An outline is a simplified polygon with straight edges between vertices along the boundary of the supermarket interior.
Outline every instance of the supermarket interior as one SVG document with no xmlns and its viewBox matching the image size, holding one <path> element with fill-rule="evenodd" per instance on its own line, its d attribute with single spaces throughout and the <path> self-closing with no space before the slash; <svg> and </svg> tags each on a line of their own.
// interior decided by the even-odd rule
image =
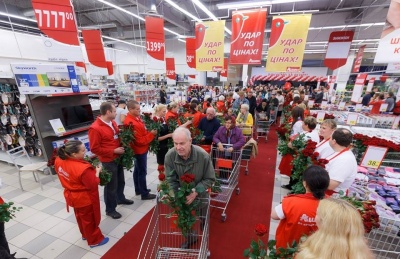
<svg viewBox="0 0 400 259">
<path fill-rule="evenodd" d="M 127 258 L 297 258 L 357 259 L 376 258 L 400 258 L 400 0 L 57 0 L 1 0 L 0 8 L 0 259 Z"/>
</svg>

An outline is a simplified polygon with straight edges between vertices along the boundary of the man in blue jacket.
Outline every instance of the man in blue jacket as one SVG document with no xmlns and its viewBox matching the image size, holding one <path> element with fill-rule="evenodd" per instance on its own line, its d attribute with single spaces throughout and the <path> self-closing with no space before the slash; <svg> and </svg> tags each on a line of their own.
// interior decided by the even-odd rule
<svg viewBox="0 0 400 259">
<path fill-rule="evenodd" d="M 219 128 L 221 126 L 219 120 L 215 117 L 216 113 L 215 109 L 211 107 L 207 108 L 206 113 L 207 116 L 201 119 L 198 128 L 202 131 L 204 136 L 202 140 L 205 144 L 209 145 L 212 144 L 213 137 L 216 132 Z"/>
</svg>

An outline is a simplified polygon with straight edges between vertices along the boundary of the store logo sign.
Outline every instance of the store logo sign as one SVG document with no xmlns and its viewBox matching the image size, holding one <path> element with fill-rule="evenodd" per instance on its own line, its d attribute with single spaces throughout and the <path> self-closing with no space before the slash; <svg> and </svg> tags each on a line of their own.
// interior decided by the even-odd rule
<svg viewBox="0 0 400 259">
<path fill-rule="evenodd" d="M 24 70 L 37 70 L 37 67 L 22 67 L 18 66 L 14 68 L 17 68 L 15 69 Z"/>
</svg>

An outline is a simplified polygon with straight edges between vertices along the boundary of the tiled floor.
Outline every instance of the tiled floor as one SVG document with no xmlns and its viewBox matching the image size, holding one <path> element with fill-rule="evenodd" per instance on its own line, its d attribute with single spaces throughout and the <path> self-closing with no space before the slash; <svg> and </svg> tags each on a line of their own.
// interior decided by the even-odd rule
<svg viewBox="0 0 400 259">
<path fill-rule="evenodd" d="M 110 242 L 101 247 L 91 248 L 82 239 L 72 209 L 67 213 L 62 188 L 56 176 L 53 176 L 54 183 L 48 175 L 42 179 L 44 190 L 42 191 L 30 173 L 23 175 L 23 186 L 25 191 L 20 190 L 15 168 L 8 164 L 0 162 L 0 177 L 3 184 L 0 190 L 0 196 L 7 201 L 13 201 L 18 206 L 23 206 L 22 210 L 16 213 L 16 218 L 6 223 L 6 235 L 12 252 L 17 252 L 17 257 L 24 257 L 38 259 L 76 259 L 80 258 L 89 259 L 98 259 L 104 254 L 155 205 L 155 201 L 142 201 L 139 196 L 135 196 L 133 185 L 132 172 L 125 171 L 126 180 L 125 193 L 127 198 L 134 199 L 135 203 L 131 205 L 118 206 L 116 210 L 122 214 L 122 218 L 115 220 L 106 216 L 104 207 L 102 186 L 100 192 L 102 221 L 100 227 L 103 233 L 110 238 Z M 148 155 L 148 172 L 147 179 L 148 187 L 155 193 L 158 182 L 158 175 L 155 156 Z M 289 180 L 285 178 L 281 179 L 280 175 L 276 172 L 272 208 L 279 204 L 282 199 L 288 192 L 281 188 L 281 180 L 285 183 Z M 278 221 L 270 220 L 270 238 L 274 239 Z"/>
<path fill-rule="evenodd" d="M 16 218 L 6 223 L 6 234 L 12 253 L 17 252 L 16 257 L 24 257 L 38 259 L 76 259 L 80 258 L 91 259 L 98 259 L 104 254 L 155 205 L 155 201 L 142 201 L 139 196 L 135 196 L 133 185 L 132 172 L 125 171 L 126 180 L 125 193 L 127 198 L 135 200 L 133 205 L 119 205 L 116 210 L 122 214 L 122 218 L 116 220 L 106 216 L 103 199 L 103 188 L 101 187 L 100 193 L 102 221 L 100 227 L 103 233 L 110 238 L 109 243 L 100 247 L 90 248 L 85 241 L 81 240 L 81 235 L 78 228 L 73 211 L 67 212 L 62 188 L 58 180 L 57 176 L 53 176 L 54 182 L 52 182 L 50 176 L 44 176 L 42 180 L 44 191 L 41 190 L 39 184 L 35 182 L 31 173 L 24 174 L 22 183 L 25 191 L 21 191 L 19 185 L 15 167 L 11 165 L 0 162 L 0 176 L 2 183 L 0 194 L 5 201 L 13 201 L 16 205 L 24 208 L 16 214 Z M 147 179 L 148 187 L 155 193 L 158 182 L 158 175 L 155 155 L 148 155 L 148 172 Z"/>
</svg>

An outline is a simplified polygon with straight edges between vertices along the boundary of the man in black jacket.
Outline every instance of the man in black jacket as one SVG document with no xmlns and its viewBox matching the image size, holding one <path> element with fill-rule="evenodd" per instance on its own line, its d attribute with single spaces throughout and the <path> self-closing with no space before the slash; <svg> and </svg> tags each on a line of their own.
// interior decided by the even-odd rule
<svg viewBox="0 0 400 259">
<path fill-rule="evenodd" d="M 249 91 L 246 98 L 249 102 L 249 111 L 252 115 L 254 119 L 255 117 L 254 118 L 255 115 L 255 109 L 257 106 L 256 98 L 257 97 L 253 96 L 253 91 Z"/>
</svg>

